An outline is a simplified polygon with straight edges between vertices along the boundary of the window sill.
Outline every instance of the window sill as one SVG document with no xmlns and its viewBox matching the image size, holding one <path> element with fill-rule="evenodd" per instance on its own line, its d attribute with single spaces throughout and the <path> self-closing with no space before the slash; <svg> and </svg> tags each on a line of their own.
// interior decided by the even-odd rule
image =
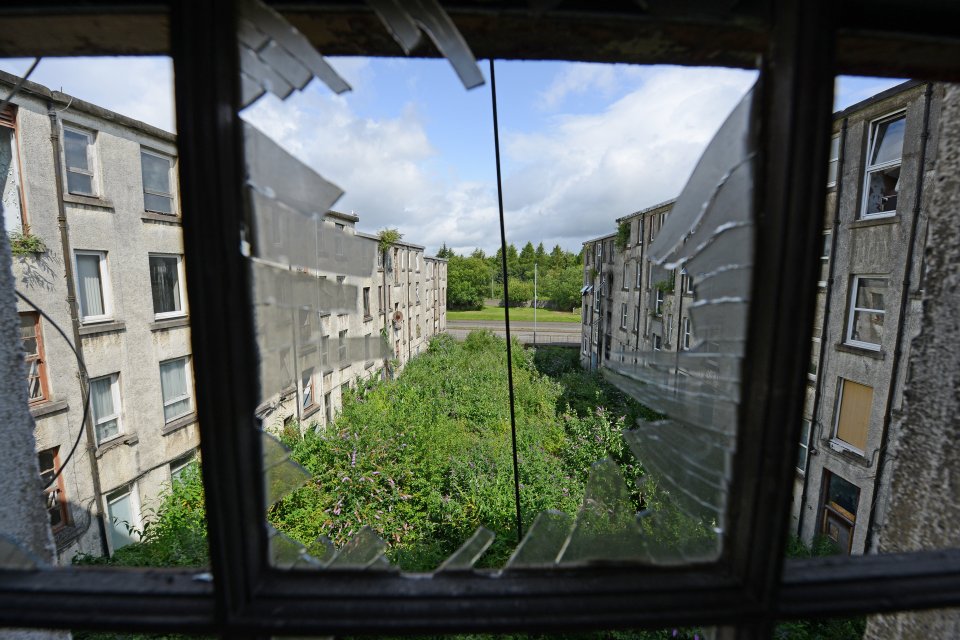
<svg viewBox="0 0 960 640">
<path fill-rule="evenodd" d="M 877 350 L 841 343 L 837 343 L 835 346 L 836 350 L 846 353 L 868 357 L 879 360 L 885 360 L 885 352 L 882 350 Z"/>
<path fill-rule="evenodd" d="M 135 434 L 121 434 L 99 445 L 98 446 L 95 452 L 95 457 L 98 459 L 102 457 L 106 452 L 121 445 L 126 445 L 133 446 L 139 442 L 139 437 Z"/>
<path fill-rule="evenodd" d="M 174 214 L 163 214 L 145 211 L 141 215 L 141 220 L 145 222 L 161 222 L 181 226 L 181 216 Z"/>
<path fill-rule="evenodd" d="M 112 332 L 126 331 L 125 323 L 118 321 L 108 321 L 103 323 L 86 325 L 79 328 L 79 334 L 82 336 L 89 336 Z"/>
<path fill-rule="evenodd" d="M 308 407 L 303 410 L 302 419 L 307 419 L 319 413 L 322 407 L 319 403 L 315 403 Z"/>
<path fill-rule="evenodd" d="M 369 315 L 370 314 L 365 314 L 363 317 L 363 321 L 366 322 L 368 322 L 373 320 L 373 316 Z"/>
<path fill-rule="evenodd" d="M 850 446 L 839 440 L 834 438 L 824 440 L 827 450 L 836 455 L 841 457 L 845 460 L 856 464 L 868 469 L 871 465 L 870 461 L 866 456 L 865 452 L 861 452 L 854 449 Z"/>
<path fill-rule="evenodd" d="M 178 430 L 197 422 L 197 415 L 195 411 L 165 424 L 161 430 L 161 435 L 164 436 L 168 435 Z"/>
<path fill-rule="evenodd" d="M 189 327 L 190 321 L 188 316 L 182 316 L 182 317 L 162 319 L 157 320 L 150 324 L 149 327 L 152 332 L 166 330 L 183 327 Z"/>
<path fill-rule="evenodd" d="M 115 209 L 112 201 L 102 198 L 92 196 L 88 196 L 76 194 L 67 193 L 63 195 L 63 201 L 67 203 L 84 205 L 111 211 Z"/>
<path fill-rule="evenodd" d="M 351 365 L 349 364 L 345 364 L 347 365 L 342 365 L 339 369 L 341 372 L 345 370 L 350 368 Z"/>
<path fill-rule="evenodd" d="M 34 419 L 68 410 L 69 406 L 67 400 L 48 400 L 30 407 L 30 411 L 31 415 Z"/>
<path fill-rule="evenodd" d="M 849 228 L 854 229 L 876 226 L 901 223 L 902 219 L 900 215 L 891 215 L 889 216 L 876 216 L 865 218 L 861 218 L 850 223 Z"/>
</svg>

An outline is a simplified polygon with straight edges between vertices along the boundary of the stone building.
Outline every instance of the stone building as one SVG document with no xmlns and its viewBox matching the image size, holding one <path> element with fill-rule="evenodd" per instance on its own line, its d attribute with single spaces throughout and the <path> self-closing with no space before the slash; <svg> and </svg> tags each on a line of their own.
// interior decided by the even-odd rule
<svg viewBox="0 0 960 640">
<path fill-rule="evenodd" d="M 800 446 L 792 512 L 794 533 L 809 544 L 818 533 L 832 538 L 845 553 L 870 552 L 890 498 L 889 477 L 891 440 L 898 436 L 891 424 L 901 408 L 912 339 L 919 334 L 924 290 L 924 250 L 927 236 L 926 215 L 935 174 L 943 85 L 908 81 L 834 114 L 819 283 Z M 696 344 L 696 328 L 685 311 L 693 301 L 694 281 L 684 273 L 666 271 L 649 262 L 644 252 L 669 214 L 673 200 L 617 219 L 618 232 L 585 242 L 582 363 L 590 368 L 630 359 L 632 353 L 662 350 L 681 351 Z"/>
<path fill-rule="evenodd" d="M 595 368 L 614 358 L 622 363 L 636 351 L 675 351 L 689 348 L 693 343 L 692 329 L 687 308 L 692 300 L 692 281 L 684 272 L 663 270 L 649 260 L 645 251 L 667 219 L 674 201 L 670 200 L 617 219 L 618 232 L 584 242 L 584 277 L 582 319 L 581 361 L 584 366 Z"/>
<path fill-rule="evenodd" d="M 40 470 L 46 485 L 66 465 L 44 493 L 60 563 L 80 552 L 101 555 L 130 542 L 142 528 L 141 511 L 154 505 L 154 499 L 197 454 L 198 436 L 193 394 L 189 314 L 185 288 L 183 250 L 177 182 L 177 148 L 175 135 L 27 81 L 0 118 L 0 162 L 2 166 L 4 222 L 14 247 L 13 272 L 17 289 L 45 313 L 45 318 L 21 298 L 16 302 L 29 377 L 24 388 L 33 418 Z M 16 78 L 0 72 L 0 91 L 6 95 Z M 89 412 L 84 412 L 85 377 L 89 382 Z M 79 350 L 76 357 L 58 327 Z"/>
<path fill-rule="evenodd" d="M 822 262 L 802 434 L 793 508 L 795 531 L 807 542 L 819 533 L 829 536 L 847 553 L 864 553 L 875 549 L 878 526 L 885 520 L 890 491 L 891 444 L 898 436 L 895 420 L 901 409 L 913 339 L 920 333 L 925 279 L 924 253 L 927 240 L 927 219 L 936 171 L 944 85 L 910 81 L 835 113 L 829 167 Z"/>
</svg>

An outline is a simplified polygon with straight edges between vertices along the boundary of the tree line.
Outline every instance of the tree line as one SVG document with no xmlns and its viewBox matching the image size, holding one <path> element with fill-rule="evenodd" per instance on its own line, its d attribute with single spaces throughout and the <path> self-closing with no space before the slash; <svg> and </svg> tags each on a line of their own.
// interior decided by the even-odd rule
<svg viewBox="0 0 960 640">
<path fill-rule="evenodd" d="M 507 248 L 507 287 L 510 306 L 520 306 L 534 299 L 534 273 L 537 272 L 537 298 L 557 309 L 570 310 L 580 306 L 582 281 L 582 254 L 564 250 L 558 244 L 547 254 L 542 242 L 535 247 L 529 240 L 519 251 L 512 242 Z M 487 298 L 499 299 L 503 305 L 503 285 L 502 252 L 499 248 L 495 254 L 489 256 L 480 248 L 467 255 L 459 255 L 444 244 L 437 255 L 448 260 L 447 279 L 447 306 L 454 310 L 480 310 Z"/>
</svg>

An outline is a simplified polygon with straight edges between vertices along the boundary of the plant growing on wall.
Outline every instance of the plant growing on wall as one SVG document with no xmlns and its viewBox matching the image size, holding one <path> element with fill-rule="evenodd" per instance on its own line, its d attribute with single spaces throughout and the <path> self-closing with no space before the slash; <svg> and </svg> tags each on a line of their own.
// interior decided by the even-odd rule
<svg viewBox="0 0 960 640">
<path fill-rule="evenodd" d="M 624 251 L 629 243 L 630 233 L 630 223 L 625 221 L 618 224 L 617 233 L 615 240 L 615 247 L 620 251 Z"/>
<path fill-rule="evenodd" d="M 590 280 L 592 281 L 596 280 L 596 279 L 599 274 L 598 270 L 594 267 L 592 267 L 590 271 Z"/>
<path fill-rule="evenodd" d="M 386 253 L 392 245 L 396 244 L 403 236 L 396 228 L 385 228 L 378 232 L 378 247 L 381 253 Z"/>
<path fill-rule="evenodd" d="M 674 280 L 670 279 L 664 279 L 666 280 L 659 281 L 654 284 L 654 288 L 659 290 L 665 293 L 673 293 L 675 289 L 675 284 Z"/>
<path fill-rule="evenodd" d="M 11 232 L 10 237 L 11 252 L 15 256 L 40 255 L 48 250 L 42 239 L 37 236 L 33 235 L 28 230 L 24 233 L 18 232 Z"/>
</svg>

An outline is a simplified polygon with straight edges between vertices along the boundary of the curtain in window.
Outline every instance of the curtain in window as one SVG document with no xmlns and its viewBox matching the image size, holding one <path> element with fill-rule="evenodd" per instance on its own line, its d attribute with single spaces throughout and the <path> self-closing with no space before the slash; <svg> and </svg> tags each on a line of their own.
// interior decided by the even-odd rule
<svg viewBox="0 0 960 640">
<path fill-rule="evenodd" d="M 79 285 L 79 292 L 82 316 L 100 316 L 105 315 L 105 310 L 102 292 L 100 266 L 100 257 L 95 255 L 78 255 L 77 260 L 77 270 Z"/>
<path fill-rule="evenodd" d="M 111 378 L 103 378 L 90 382 L 90 399 L 95 421 L 98 443 L 118 433 L 118 421 L 115 415 L 115 409 L 113 399 Z"/>
<path fill-rule="evenodd" d="M 150 257 L 150 264 L 151 286 L 155 313 L 168 313 L 181 311 L 181 302 L 179 288 L 177 258 Z"/>
<path fill-rule="evenodd" d="M 161 384 L 164 403 L 164 417 L 167 422 L 189 412 L 190 404 L 185 371 L 185 360 L 179 360 L 161 364 Z"/>
<path fill-rule="evenodd" d="M 118 497 L 114 494 L 108 497 L 108 513 L 111 527 L 110 532 L 111 543 L 114 551 L 136 541 L 135 534 L 132 530 L 137 524 L 133 512 L 130 493 Z"/>
</svg>

